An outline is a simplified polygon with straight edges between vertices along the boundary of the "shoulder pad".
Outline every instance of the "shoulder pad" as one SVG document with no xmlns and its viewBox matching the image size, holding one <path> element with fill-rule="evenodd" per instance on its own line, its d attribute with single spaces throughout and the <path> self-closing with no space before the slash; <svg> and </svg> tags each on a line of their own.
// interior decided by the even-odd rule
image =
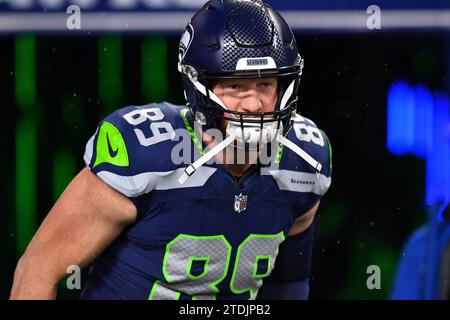
<svg viewBox="0 0 450 320">
<path fill-rule="evenodd" d="M 298 114 L 297 114 L 294 120 L 293 126 L 287 136 L 287 138 L 300 147 L 312 157 L 316 160 L 321 163 L 322 167 L 321 173 L 328 177 L 331 176 L 332 162 L 332 151 L 330 142 L 325 132 L 319 129 L 315 123 L 311 120 Z M 314 172 L 314 168 L 309 166 L 307 171 Z"/>
<path fill-rule="evenodd" d="M 176 143 L 177 129 L 186 129 L 184 120 L 180 113 L 185 107 L 164 103 L 159 104 L 150 104 L 142 106 L 131 106 L 117 110 L 101 121 L 95 133 L 87 143 L 84 159 L 90 170 L 111 186 L 127 196 L 134 196 L 151 191 L 152 187 L 143 177 L 168 174 L 180 167 L 171 160 L 171 151 Z"/>
<path fill-rule="evenodd" d="M 307 192 L 311 192 L 311 198 L 307 207 L 310 208 L 325 194 L 331 185 L 332 159 L 331 146 L 327 137 L 324 132 L 317 128 L 317 126 L 310 120 L 301 116 L 297 116 L 291 129 L 286 137 L 290 141 L 299 147 L 310 156 L 321 164 L 322 168 L 319 174 L 316 174 L 316 169 L 295 152 L 284 146 L 278 160 L 280 165 L 279 170 L 275 172 L 277 176 L 275 179 L 282 190 L 294 191 L 303 193 Z"/>
</svg>

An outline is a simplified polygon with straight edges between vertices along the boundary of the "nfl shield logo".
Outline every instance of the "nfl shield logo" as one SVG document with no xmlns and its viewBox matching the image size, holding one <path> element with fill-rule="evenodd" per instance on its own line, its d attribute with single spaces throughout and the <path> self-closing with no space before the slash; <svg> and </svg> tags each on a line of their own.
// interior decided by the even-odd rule
<svg viewBox="0 0 450 320">
<path fill-rule="evenodd" d="M 234 208 L 235 212 L 240 213 L 240 212 L 245 210 L 247 205 L 247 195 L 242 195 L 242 193 L 239 195 L 235 195 L 235 197 Z"/>
</svg>

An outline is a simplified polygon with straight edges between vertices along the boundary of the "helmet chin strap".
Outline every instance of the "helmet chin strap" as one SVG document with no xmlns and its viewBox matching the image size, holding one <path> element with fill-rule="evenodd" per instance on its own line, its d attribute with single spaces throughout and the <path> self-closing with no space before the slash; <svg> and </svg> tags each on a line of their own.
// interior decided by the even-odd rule
<svg viewBox="0 0 450 320">
<path fill-rule="evenodd" d="M 179 184 L 184 184 L 191 175 L 195 173 L 196 170 L 225 148 L 234 141 L 236 136 L 232 134 L 209 151 L 197 160 L 192 164 L 185 168 L 185 170 L 183 174 L 178 180 Z"/>
<path fill-rule="evenodd" d="M 305 151 L 295 144 L 286 138 L 280 135 L 277 136 L 277 141 L 290 149 L 302 158 L 310 165 L 314 168 L 315 168 L 317 174 L 319 174 L 322 168 L 322 167 L 321 163 L 317 161 L 313 158 Z"/>
<path fill-rule="evenodd" d="M 191 176 L 195 173 L 195 171 L 225 148 L 232 143 L 237 137 L 236 130 L 235 132 L 231 132 L 229 136 L 224 140 L 214 147 L 204 155 L 192 164 L 185 168 L 183 175 L 178 179 L 179 184 L 184 184 L 188 179 Z M 301 148 L 286 138 L 281 135 L 277 134 L 276 139 L 277 141 L 290 149 L 306 161 L 310 165 L 316 170 L 317 175 L 321 172 L 322 167 L 321 163 L 317 161 L 313 158 L 305 151 Z"/>
</svg>

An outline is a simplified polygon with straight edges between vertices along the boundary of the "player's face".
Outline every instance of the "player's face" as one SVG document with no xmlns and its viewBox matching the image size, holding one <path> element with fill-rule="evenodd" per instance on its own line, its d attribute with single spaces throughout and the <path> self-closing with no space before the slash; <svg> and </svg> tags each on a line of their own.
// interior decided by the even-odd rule
<svg viewBox="0 0 450 320">
<path fill-rule="evenodd" d="M 247 112 L 273 112 L 277 101 L 277 78 L 263 78 L 261 79 L 239 79 L 221 80 L 213 87 L 213 91 L 221 100 L 230 111 Z"/>
</svg>

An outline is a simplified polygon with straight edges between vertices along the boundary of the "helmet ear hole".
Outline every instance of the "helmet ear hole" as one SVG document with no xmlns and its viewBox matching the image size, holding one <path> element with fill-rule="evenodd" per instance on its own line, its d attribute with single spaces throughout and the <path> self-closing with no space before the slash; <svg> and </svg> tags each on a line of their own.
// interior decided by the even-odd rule
<svg viewBox="0 0 450 320">
<path fill-rule="evenodd" d="M 195 114 L 195 120 L 198 121 L 199 124 L 203 126 L 207 124 L 207 120 L 205 116 L 202 112 L 197 111 Z"/>
</svg>

